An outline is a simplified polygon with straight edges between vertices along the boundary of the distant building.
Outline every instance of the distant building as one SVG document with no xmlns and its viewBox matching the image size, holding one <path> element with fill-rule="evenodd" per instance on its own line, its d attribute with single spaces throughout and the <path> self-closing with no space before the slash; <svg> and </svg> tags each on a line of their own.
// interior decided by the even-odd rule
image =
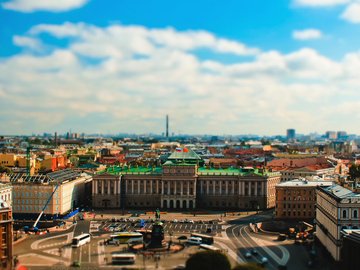
<svg viewBox="0 0 360 270">
<path fill-rule="evenodd" d="M 13 224 L 11 207 L 4 200 L 0 199 L 0 255 L 0 263 L 1 269 L 8 270 L 12 269 L 12 253 L 13 231 Z"/>
<path fill-rule="evenodd" d="M 322 187 L 318 186 L 317 189 L 316 228 L 316 235 L 319 240 L 332 256 L 337 261 L 341 260 L 342 232 L 347 229 L 360 229 L 360 223 L 359 215 L 360 207 L 360 194 L 338 185 L 334 185 L 327 187 Z"/>
<path fill-rule="evenodd" d="M 325 137 L 328 139 L 332 140 L 336 140 L 337 138 L 337 132 L 333 131 L 328 131 L 325 133 Z"/>
<path fill-rule="evenodd" d="M 330 186 L 334 183 L 330 181 L 310 181 L 303 179 L 297 179 L 291 181 L 283 182 L 276 185 L 276 203 L 275 214 L 276 218 L 281 219 L 298 219 L 302 220 L 307 219 L 314 219 L 316 214 L 316 186 Z"/>
<path fill-rule="evenodd" d="M 343 131 L 337 131 L 337 139 L 345 139 L 349 136 L 347 136 L 347 132 Z"/>
<path fill-rule="evenodd" d="M 286 137 L 288 141 L 295 140 L 295 138 L 296 134 L 295 129 L 287 129 L 286 136 Z"/>
<path fill-rule="evenodd" d="M 320 165 L 309 165 L 304 167 L 298 168 L 285 168 L 281 170 L 281 182 L 288 181 L 295 179 L 310 177 L 315 176 L 324 177 L 327 175 L 333 175 L 335 171 L 335 168 L 329 164 L 322 164 Z"/>
</svg>

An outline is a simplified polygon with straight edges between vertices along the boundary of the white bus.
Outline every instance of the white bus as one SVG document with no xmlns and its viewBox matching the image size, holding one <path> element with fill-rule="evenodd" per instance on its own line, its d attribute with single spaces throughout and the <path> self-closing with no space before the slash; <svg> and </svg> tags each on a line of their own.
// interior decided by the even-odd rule
<svg viewBox="0 0 360 270">
<path fill-rule="evenodd" d="M 214 246 L 205 244 L 200 244 L 200 248 L 202 248 L 206 250 L 219 251 L 220 251 L 222 250 Z"/>
<path fill-rule="evenodd" d="M 90 242 L 90 234 L 86 233 L 84 234 L 82 234 L 73 238 L 72 241 L 72 247 L 78 247 Z"/>
<path fill-rule="evenodd" d="M 112 264 L 134 264 L 135 262 L 135 254 L 129 253 L 115 253 L 113 254 L 112 255 Z"/>
<path fill-rule="evenodd" d="M 135 232 L 121 232 L 116 234 L 110 235 L 110 239 L 108 239 L 107 243 L 110 244 L 123 244 L 139 242 L 142 243 L 143 239 L 143 235 L 141 233 Z"/>
</svg>

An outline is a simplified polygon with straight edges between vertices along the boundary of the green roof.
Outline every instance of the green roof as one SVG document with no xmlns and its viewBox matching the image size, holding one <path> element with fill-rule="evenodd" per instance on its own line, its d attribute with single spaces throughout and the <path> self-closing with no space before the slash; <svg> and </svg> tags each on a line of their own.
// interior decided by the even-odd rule
<svg viewBox="0 0 360 270">
<path fill-rule="evenodd" d="M 108 167 L 104 170 L 100 172 L 99 173 L 99 174 L 103 174 L 105 173 L 117 175 L 122 174 L 161 174 L 162 172 L 162 168 L 160 167 L 154 167 L 156 168 L 148 167 L 136 166 L 132 167 L 126 166 L 122 167 L 118 166 L 112 166 Z"/>
<path fill-rule="evenodd" d="M 196 160 L 201 160 L 200 156 L 197 155 L 193 150 L 189 149 L 188 148 L 185 152 L 183 148 L 181 151 L 176 151 L 171 154 L 168 158 L 168 160 Z"/>
</svg>

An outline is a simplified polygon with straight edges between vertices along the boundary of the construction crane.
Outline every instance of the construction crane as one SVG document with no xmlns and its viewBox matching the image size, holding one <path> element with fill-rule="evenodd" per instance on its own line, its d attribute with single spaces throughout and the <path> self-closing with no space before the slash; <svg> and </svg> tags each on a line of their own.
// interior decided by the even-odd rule
<svg viewBox="0 0 360 270">
<path fill-rule="evenodd" d="M 30 144 L 29 143 L 26 149 L 26 172 L 27 176 L 30 176 L 31 166 L 30 162 L 31 160 L 31 154 L 30 152 L 32 148 Z"/>
<path fill-rule="evenodd" d="M 53 191 L 49 197 L 47 201 L 35 222 L 33 225 L 32 229 L 35 231 L 37 231 L 38 230 L 37 225 L 41 218 L 45 210 L 52 198 L 56 191 L 60 185 L 61 182 L 59 181 L 56 185 Z"/>
</svg>

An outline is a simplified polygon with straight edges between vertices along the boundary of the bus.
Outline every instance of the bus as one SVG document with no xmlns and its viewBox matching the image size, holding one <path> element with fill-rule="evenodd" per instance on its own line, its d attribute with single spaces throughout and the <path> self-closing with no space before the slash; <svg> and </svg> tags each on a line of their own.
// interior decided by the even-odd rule
<svg viewBox="0 0 360 270">
<path fill-rule="evenodd" d="M 133 264 L 135 263 L 135 259 L 136 255 L 131 253 L 113 253 L 112 256 L 112 264 Z"/>
<path fill-rule="evenodd" d="M 90 234 L 86 233 L 84 234 L 82 234 L 73 238 L 72 241 L 72 247 L 78 247 L 90 242 Z"/>
<path fill-rule="evenodd" d="M 221 251 L 222 250 L 214 246 L 205 244 L 200 244 L 200 248 L 207 250 L 217 251 Z"/>
<path fill-rule="evenodd" d="M 203 234 L 195 233 L 191 233 L 191 237 L 198 237 L 202 239 L 202 244 L 212 245 L 214 242 L 214 238 L 211 236 Z"/>
<path fill-rule="evenodd" d="M 141 233 L 137 232 L 121 232 L 116 234 L 110 235 L 110 239 L 108 239 L 107 243 L 110 244 L 124 244 L 138 242 L 142 242 L 143 240 L 143 236 Z"/>
</svg>

